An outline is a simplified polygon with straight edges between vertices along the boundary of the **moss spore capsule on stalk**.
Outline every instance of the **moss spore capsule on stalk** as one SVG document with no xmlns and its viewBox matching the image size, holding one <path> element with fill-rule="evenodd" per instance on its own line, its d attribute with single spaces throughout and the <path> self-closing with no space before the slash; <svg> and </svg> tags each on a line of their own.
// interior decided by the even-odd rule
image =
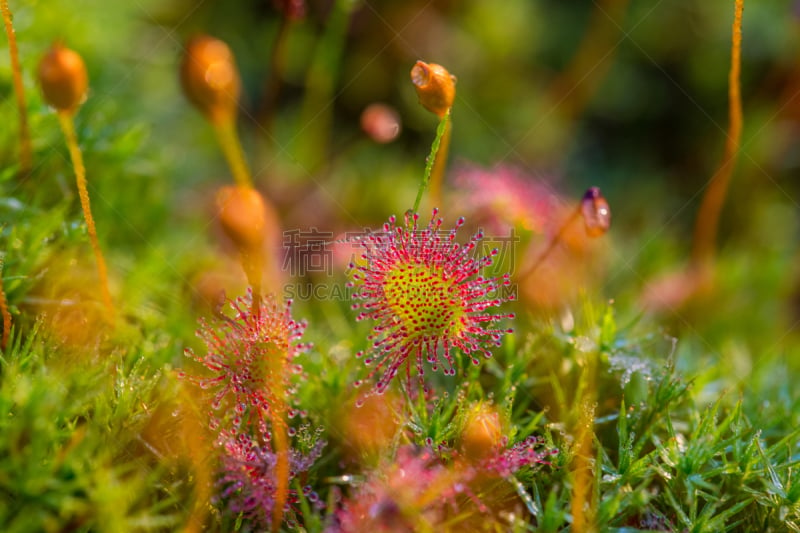
<svg viewBox="0 0 800 533">
<path fill-rule="evenodd" d="M 241 86 L 240 78 L 233 55 L 227 44 L 220 40 L 206 35 L 200 35 L 193 38 L 187 43 L 180 71 L 181 84 L 188 99 L 213 122 L 235 120 Z"/>
<path fill-rule="evenodd" d="M 45 101 L 56 109 L 58 120 L 66 141 L 76 178 L 76 183 L 89 237 L 96 260 L 101 292 L 108 314 L 108 319 L 113 322 L 115 311 L 110 292 L 106 264 L 100 245 L 92 212 L 86 177 L 86 172 L 74 125 L 74 116 L 80 106 L 85 100 L 88 88 L 88 76 L 84 62 L 79 54 L 56 42 L 50 49 L 40 62 L 37 74 Z"/>
<path fill-rule="evenodd" d="M 238 186 L 225 186 L 218 191 L 216 199 L 220 222 L 227 236 L 241 249 L 247 251 L 253 251 L 262 245 L 267 224 L 265 203 L 263 198 L 257 190 L 250 187 Z"/>
<path fill-rule="evenodd" d="M 445 116 L 454 103 L 455 95 L 455 78 L 442 65 L 417 61 L 410 73 L 411 80 L 416 90 L 421 105 L 441 118 Z"/>
<path fill-rule="evenodd" d="M 245 186 L 227 186 L 220 189 L 217 195 L 217 202 L 218 214 L 223 230 L 236 245 L 240 253 L 241 263 L 253 291 L 252 313 L 257 318 L 261 310 L 260 301 L 262 294 L 262 279 L 265 262 L 263 249 L 267 225 L 267 207 L 263 198 L 259 192 L 251 187 Z"/>
<path fill-rule="evenodd" d="M 59 43 L 55 43 L 40 62 L 38 69 L 38 77 L 45 100 L 48 104 L 60 112 L 74 113 L 85 100 L 88 88 L 88 76 L 86 67 L 80 55 L 74 51 L 64 47 Z"/>
<path fill-rule="evenodd" d="M 193 38 L 187 43 L 180 67 L 180 79 L 186 97 L 202 112 L 212 125 L 221 148 L 237 184 L 241 186 L 252 186 L 252 177 L 237 133 L 236 124 L 239 97 L 241 90 L 241 82 L 233 53 L 223 41 L 206 35 L 201 35 Z"/>
</svg>

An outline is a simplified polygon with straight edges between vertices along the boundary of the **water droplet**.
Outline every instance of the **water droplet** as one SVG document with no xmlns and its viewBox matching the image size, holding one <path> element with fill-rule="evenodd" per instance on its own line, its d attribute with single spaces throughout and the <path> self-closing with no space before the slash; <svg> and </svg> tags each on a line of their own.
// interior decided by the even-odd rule
<svg viewBox="0 0 800 533">
<path fill-rule="evenodd" d="M 583 217 L 587 234 L 591 237 L 598 237 L 603 235 L 609 230 L 611 219 L 611 214 L 609 205 L 607 201 L 602 195 L 598 187 L 591 187 L 586 192 L 583 197 L 581 204 L 581 213 Z"/>
</svg>

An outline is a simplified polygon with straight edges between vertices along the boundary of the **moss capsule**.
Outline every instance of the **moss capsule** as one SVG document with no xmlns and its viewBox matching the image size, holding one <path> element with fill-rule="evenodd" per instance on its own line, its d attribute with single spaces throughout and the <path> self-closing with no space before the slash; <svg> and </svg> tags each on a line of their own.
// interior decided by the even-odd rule
<svg viewBox="0 0 800 533">
<path fill-rule="evenodd" d="M 180 70 L 181 84 L 188 99 L 213 122 L 235 119 L 241 83 L 233 54 L 227 45 L 222 41 L 206 35 L 201 35 L 190 40 L 187 44 Z"/>
<path fill-rule="evenodd" d="M 55 44 L 42 59 L 39 64 L 37 75 L 46 102 L 60 112 L 74 113 L 85 99 L 88 87 L 88 77 L 85 65 L 80 55 L 74 51 L 66 48 L 59 44 Z"/>
<path fill-rule="evenodd" d="M 434 63 L 429 64 L 422 61 L 417 61 L 410 73 L 411 80 L 414 85 L 421 105 L 441 118 L 445 115 L 452 106 L 455 98 L 455 85 L 456 79 L 442 66 Z"/>
</svg>

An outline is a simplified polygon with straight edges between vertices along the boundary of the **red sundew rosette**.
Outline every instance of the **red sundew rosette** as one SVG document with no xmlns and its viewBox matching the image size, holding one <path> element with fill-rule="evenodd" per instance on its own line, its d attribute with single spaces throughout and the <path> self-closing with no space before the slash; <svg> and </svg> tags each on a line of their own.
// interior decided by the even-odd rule
<svg viewBox="0 0 800 533">
<path fill-rule="evenodd" d="M 416 369 L 420 384 L 424 388 L 423 374 L 427 365 L 435 372 L 441 370 L 446 375 L 455 376 L 457 361 L 453 354 L 455 348 L 469 356 L 473 364 L 480 364 L 480 357 L 491 358 L 490 347 L 500 346 L 502 337 L 513 330 L 497 325 L 500 320 L 514 318 L 513 314 L 492 313 L 489 309 L 514 298 L 513 294 L 506 296 L 502 288 L 510 286 L 510 276 L 487 277 L 482 274 L 498 251 L 494 250 L 488 255 L 475 254 L 484 233 L 478 232 L 463 246 L 455 241 L 457 231 L 465 223 L 462 217 L 449 232 L 441 230 L 443 219 L 437 218 L 438 210 L 434 210 L 432 218 L 426 227 L 418 227 L 418 214 L 406 214 L 404 223 L 398 225 L 395 217 L 390 217 L 382 232 L 370 233 L 360 239 L 363 261 L 351 264 L 353 281 L 347 286 L 354 289 L 354 309 L 362 309 L 356 320 L 372 319 L 375 323 L 372 334 L 368 338 L 371 349 L 357 353 L 371 369 L 367 380 L 380 373 L 373 392 L 381 395 L 404 365 L 408 365 L 406 373 L 410 380 L 412 369 Z"/>
</svg>

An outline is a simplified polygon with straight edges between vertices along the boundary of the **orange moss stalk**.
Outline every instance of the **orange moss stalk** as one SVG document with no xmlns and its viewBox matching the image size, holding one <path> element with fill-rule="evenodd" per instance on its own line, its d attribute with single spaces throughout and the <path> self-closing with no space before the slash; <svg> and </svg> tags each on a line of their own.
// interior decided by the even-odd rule
<svg viewBox="0 0 800 533">
<path fill-rule="evenodd" d="M 9 9 L 7 0 L 0 0 L 0 9 L 4 21 L 5 29 L 9 42 L 9 51 L 12 70 L 13 85 L 18 108 L 20 144 L 20 171 L 23 176 L 27 176 L 31 170 L 32 162 L 32 152 L 30 134 L 27 118 L 27 109 L 24 91 L 21 69 L 19 61 L 16 37 L 12 22 L 12 15 Z"/>
<path fill-rule="evenodd" d="M 0 256 L 0 313 L 2 316 L 3 329 L 2 338 L 0 338 L 0 350 L 5 351 L 10 334 L 11 324 L 11 316 L 8 308 L 3 285 L 2 270 L 3 272 L 3 258 Z"/>
<path fill-rule="evenodd" d="M 430 185 L 431 189 L 431 200 L 434 206 L 440 206 L 442 201 L 441 194 L 441 187 L 451 136 L 451 110 L 455 97 L 455 85 L 456 79 L 443 66 L 436 64 L 429 64 L 422 61 L 417 61 L 410 73 L 411 80 L 414 85 L 421 105 L 439 117 L 440 121 L 434 141 L 426 163 L 425 173 L 414 205 L 413 212 L 417 212 L 425 189 Z"/>
<path fill-rule="evenodd" d="M 438 206 L 443 205 L 442 192 L 442 185 L 444 177 L 444 173 L 449 153 L 449 149 L 452 131 L 452 122 L 449 111 L 443 121 L 444 125 L 444 129 L 438 151 L 436 153 L 430 178 L 430 188 L 431 204 Z"/>
<path fill-rule="evenodd" d="M 713 176 L 703 197 L 696 222 L 691 262 L 692 267 L 706 273 L 713 263 L 715 243 L 718 230 L 719 218 L 736 161 L 739 149 L 742 130 L 742 110 L 740 84 L 743 0 L 736 0 L 732 28 L 731 64 L 729 72 L 729 129 L 725 142 L 723 158 L 720 166 Z"/>
<path fill-rule="evenodd" d="M 587 533 L 597 531 L 595 520 L 596 502 L 594 497 L 597 469 L 600 465 L 595 459 L 594 443 L 595 407 L 598 395 L 597 388 L 597 363 L 600 354 L 596 349 L 583 354 L 583 361 L 579 363 L 582 369 L 573 406 L 578 409 L 577 418 L 573 421 L 574 451 L 571 466 L 572 482 L 571 513 L 573 517 L 571 531 L 575 533 Z M 625 416 L 624 412 L 619 416 Z"/>
<path fill-rule="evenodd" d="M 206 117 L 214 129 L 217 139 L 237 184 L 241 186 L 252 186 L 251 174 L 245 159 L 237 131 L 236 122 L 241 84 L 239 75 L 232 52 L 223 41 L 201 34 L 188 42 L 180 69 L 181 84 L 187 97 Z"/>
<path fill-rule="evenodd" d="M 103 301 L 112 320 L 115 313 L 109 288 L 106 264 L 101 250 L 94 220 L 92 214 L 83 160 L 74 129 L 73 118 L 85 98 L 88 87 L 88 77 L 85 65 L 79 54 L 56 43 L 39 63 L 38 76 L 45 101 L 56 109 L 59 122 L 65 138 L 75 173 L 79 196 L 94 254 L 96 259 Z"/>
<path fill-rule="evenodd" d="M 611 67 L 614 52 L 618 46 L 620 37 L 623 33 L 622 24 L 616 20 L 621 20 L 624 16 L 629 0 L 599 0 L 595 5 L 589 24 L 578 49 L 565 70 L 551 85 L 549 93 L 552 100 L 559 102 L 558 107 L 562 116 L 568 120 L 579 115 L 593 94 L 597 91 Z"/>
<path fill-rule="evenodd" d="M 289 452 L 290 448 L 287 427 L 287 416 L 288 412 L 287 397 L 284 382 L 287 369 L 284 358 L 272 357 L 268 362 L 273 383 L 270 384 L 275 400 L 274 404 L 270 410 L 272 437 L 276 461 L 275 466 L 275 490 L 272 523 L 272 531 L 276 533 L 280 531 L 280 527 L 283 520 L 283 513 L 289 494 L 290 464 Z"/>
<path fill-rule="evenodd" d="M 575 432 L 575 453 L 571 468 L 573 483 L 571 503 L 572 519 L 573 517 L 571 532 L 580 533 L 595 531 L 594 524 L 594 513 L 590 499 L 594 483 L 593 462 L 594 464 L 593 437 L 594 416 L 592 405 L 594 401 L 594 392 L 587 392 L 581 407 L 581 411 Z"/>
</svg>

